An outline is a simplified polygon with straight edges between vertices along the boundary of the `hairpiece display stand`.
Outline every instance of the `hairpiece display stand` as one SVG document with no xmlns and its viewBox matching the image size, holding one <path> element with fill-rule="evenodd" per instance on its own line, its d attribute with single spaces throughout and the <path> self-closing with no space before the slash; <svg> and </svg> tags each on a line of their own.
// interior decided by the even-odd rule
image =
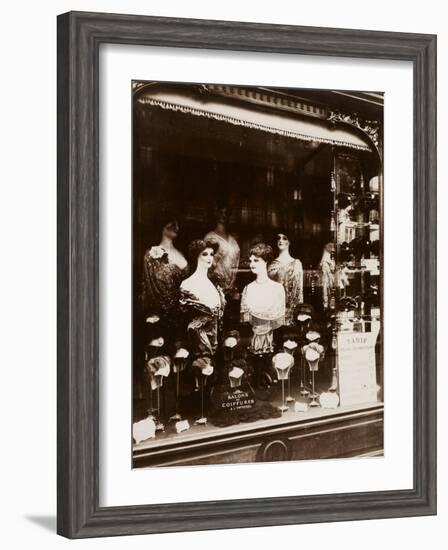
<svg viewBox="0 0 448 550">
<path fill-rule="evenodd" d="M 156 427 L 156 431 L 161 431 L 163 432 L 165 428 L 163 423 L 161 421 L 161 417 L 160 396 L 160 386 L 158 385 L 156 390 L 157 400 L 157 410 Z"/>
<path fill-rule="evenodd" d="M 288 411 L 289 409 L 288 405 L 286 405 L 285 396 L 285 380 L 289 380 L 291 369 L 294 363 L 294 358 L 291 353 L 286 352 L 276 354 L 272 359 L 272 362 L 277 374 L 278 379 L 281 381 L 282 395 L 282 399 L 281 404 L 278 408 L 282 413 Z"/>
<path fill-rule="evenodd" d="M 147 411 L 149 417 L 154 417 L 153 398 L 153 391 L 150 385 L 149 388 L 149 407 Z"/>
<path fill-rule="evenodd" d="M 179 404 L 180 382 L 180 369 L 178 369 L 176 373 L 176 378 L 175 399 L 175 414 L 171 416 L 170 420 L 178 421 L 182 419 L 182 417 L 179 411 Z"/>
<path fill-rule="evenodd" d="M 304 382 L 305 378 L 305 362 L 302 352 L 300 355 L 300 379 L 301 377 L 299 391 L 300 395 L 304 397 L 308 397 L 310 395 L 310 391 Z"/>
<path fill-rule="evenodd" d="M 310 395 L 311 400 L 309 404 L 310 407 L 318 407 L 319 405 L 318 401 L 317 400 L 318 395 L 315 391 L 315 372 L 313 369 L 312 374 L 312 391 Z"/>
<path fill-rule="evenodd" d="M 310 407 L 316 407 L 320 406 L 317 400 L 319 394 L 315 390 L 315 374 L 318 370 L 318 365 L 321 357 L 319 353 L 314 350 L 308 348 L 305 353 L 305 357 L 308 363 L 309 369 L 311 373 L 312 385 L 312 390 L 310 396 L 311 400 L 309 404 Z M 311 353 L 313 350 L 317 357 L 312 359 L 307 357 L 307 353 Z"/>
<path fill-rule="evenodd" d="M 300 365 L 299 367 L 300 371 L 299 375 L 300 379 L 299 394 L 303 397 L 308 397 L 310 393 L 310 389 L 306 386 L 305 363 L 302 351 L 301 351 L 307 340 L 305 335 L 309 329 L 311 322 L 312 318 L 310 314 L 306 313 L 302 313 L 297 316 L 297 321 L 299 332 L 298 342 L 300 347 Z"/>
<path fill-rule="evenodd" d="M 287 353 L 292 356 L 293 362 L 292 366 L 290 371 L 293 371 L 295 366 L 295 352 L 297 348 L 297 343 L 291 340 L 284 343 L 283 349 L 285 353 Z M 291 403 L 296 402 L 294 398 L 291 394 L 291 382 L 292 373 L 288 376 L 287 383 L 287 395 L 285 399 L 286 403 Z M 291 343 L 288 347 L 287 343 Z"/>
<path fill-rule="evenodd" d="M 200 425 L 206 425 L 208 420 L 207 419 L 204 412 L 204 389 L 206 382 L 206 378 L 207 378 L 204 374 L 200 374 L 200 383 L 201 405 L 201 417 L 195 421 L 195 424 Z"/>
<path fill-rule="evenodd" d="M 181 421 L 182 417 L 179 410 L 179 405 L 180 383 L 180 374 L 182 369 L 181 362 L 175 360 L 175 414 L 170 417 L 170 420 L 177 421 Z"/>
<path fill-rule="evenodd" d="M 286 405 L 285 398 L 285 380 L 283 379 L 281 380 L 282 394 L 282 404 L 278 407 L 279 409 L 282 413 L 288 411 L 289 409 L 290 408 Z M 288 380 L 289 382 L 289 378 L 288 376 Z"/>
<path fill-rule="evenodd" d="M 337 370 L 338 358 L 337 341 L 336 332 L 334 331 L 333 333 L 331 346 L 333 351 L 332 368 L 332 378 L 331 383 L 329 389 L 330 392 L 336 392 L 338 388 Z"/>
</svg>

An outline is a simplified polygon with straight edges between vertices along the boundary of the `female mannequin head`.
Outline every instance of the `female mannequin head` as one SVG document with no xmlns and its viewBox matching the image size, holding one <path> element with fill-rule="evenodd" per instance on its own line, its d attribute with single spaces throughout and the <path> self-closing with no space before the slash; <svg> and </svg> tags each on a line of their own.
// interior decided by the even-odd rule
<svg viewBox="0 0 448 550">
<path fill-rule="evenodd" d="M 214 260 L 214 256 L 219 246 L 218 244 L 210 241 L 205 241 L 201 239 L 198 239 L 191 242 L 188 248 L 189 256 L 189 263 L 193 269 L 197 269 L 203 271 L 208 271 L 212 267 Z"/>
<path fill-rule="evenodd" d="M 329 255 L 333 252 L 335 248 L 334 243 L 331 242 L 324 244 L 323 255 Z"/>
<path fill-rule="evenodd" d="M 289 239 L 287 235 L 283 233 L 278 233 L 277 236 L 277 241 L 276 241 L 279 252 L 282 252 L 286 250 L 289 250 L 290 243 Z"/>
<path fill-rule="evenodd" d="M 213 217 L 214 223 L 214 230 L 217 234 L 224 235 L 227 233 L 227 229 L 229 217 L 228 209 L 224 204 L 215 208 Z"/>
<path fill-rule="evenodd" d="M 165 218 L 161 224 L 161 235 L 162 239 L 174 240 L 177 236 L 179 231 L 179 225 L 178 221 L 174 218 Z"/>
<path fill-rule="evenodd" d="M 226 206 L 220 206 L 215 209 L 215 221 L 216 225 L 220 224 L 224 226 L 226 226 L 228 222 L 228 210 Z"/>
<path fill-rule="evenodd" d="M 249 265 L 252 272 L 253 273 L 258 276 L 258 275 L 266 273 L 268 263 L 270 263 L 273 259 L 273 252 L 272 247 L 263 243 L 261 243 L 252 247 L 249 254 Z"/>
</svg>

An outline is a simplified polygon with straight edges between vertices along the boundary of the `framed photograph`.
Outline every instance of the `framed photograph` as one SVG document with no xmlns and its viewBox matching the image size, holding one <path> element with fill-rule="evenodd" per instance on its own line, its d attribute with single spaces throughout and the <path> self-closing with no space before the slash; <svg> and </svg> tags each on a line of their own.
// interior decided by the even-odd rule
<svg viewBox="0 0 448 550">
<path fill-rule="evenodd" d="M 245 527 L 436 514 L 436 36 L 427 35 L 76 12 L 58 16 L 58 533 L 73 538 Z"/>
</svg>

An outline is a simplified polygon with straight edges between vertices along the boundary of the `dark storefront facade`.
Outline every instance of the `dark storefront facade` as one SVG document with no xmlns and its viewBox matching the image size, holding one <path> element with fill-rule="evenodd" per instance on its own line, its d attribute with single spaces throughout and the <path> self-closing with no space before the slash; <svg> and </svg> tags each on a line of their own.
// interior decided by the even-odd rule
<svg viewBox="0 0 448 550">
<path fill-rule="evenodd" d="M 382 291 L 382 97 L 378 94 L 250 88 L 215 85 L 182 85 L 134 82 L 133 243 L 133 386 L 134 422 L 140 421 L 153 411 L 162 428 L 152 437 L 133 444 L 133 467 L 327 458 L 383 454 Z M 234 280 L 225 293 L 226 300 L 212 376 L 199 389 L 197 373 L 186 359 L 180 381 L 173 367 L 161 386 L 152 390 L 145 375 L 148 338 L 148 313 L 142 305 L 141 290 L 145 253 L 160 241 L 160 219 L 165 212 L 174 213 L 180 225 L 175 247 L 187 257 L 188 244 L 207 235 L 216 225 L 217 213 L 224 211 L 229 232 L 238 244 L 239 258 Z M 250 250 L 259 242 L 275 246 L 278 235 L 288 235 L 291 257 L 299 259 L 303 270 L 301 293 L 287 324 L 274 331 L 273 352 L 257 355 L 250 352 L 251 326 L 241 322 L 241 302 L 244 289 L 254 278 L 249 265 Z M 189 349 L 188 338 L 180 316 L 175 329 L 163 332 L 163 352 L 174 366 L 176 349 Z M 284 352 L 293 355 L 293 364 L 285 380 L 274 367 L 273 355 Z M 302 350 L 314 343 L 322 349 L 315 371 Z M 232 368 L 242 369 L 242 384 L 235 397 L 227 376 Z M 178 412 L 189 428 L 178 433 L 170 419 Z M 236 336 L 235 350 L 223 349 L 225 339 Z M 206 407 L 207 425 L 195 425 L 195 418 L 203 414 Z M 311 396 L 314 387 L 316 406 Z M 227 406 L 232 415 L 224 415 Z"/>
</svg>

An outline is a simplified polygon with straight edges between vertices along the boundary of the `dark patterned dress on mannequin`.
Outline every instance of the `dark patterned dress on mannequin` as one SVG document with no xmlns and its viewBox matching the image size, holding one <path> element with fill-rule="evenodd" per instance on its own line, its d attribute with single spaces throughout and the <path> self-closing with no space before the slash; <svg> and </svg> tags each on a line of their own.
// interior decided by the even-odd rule
<svg viewBox="0 0 448 550">
<path fill-rule="evenodd" d="M 299 304 L 303 303 L 303 270 L 301 261 L 297 259 L 293 259 L 285 264 L 276 259 L 268 266 L 268 274 L 271 279 L 282 284 L 284 288 L 286 297 L 285 324 L 287 326 L 293 325 L 295 320 L 294 315 Z"/>
<path fill-rule="evenodd" d="M 145 318 L 155 315 L 159 317 L 163 328 L 163 335 L 167 338 L 169 331 L 173 335 L 177 329 L 177 321 L 178 317 L 176 314 L 179 304 L 180 283 L 188 276 L 188 268 L 181 269 L 177 264 L 171 263 L 169 261 L 167 252 L 162 247 L 158 246 L 150 248 L 145 254 L 143 264 L 143 270 L 142 291 L 141 295 L 143 310 Z"/>
<path fill-rule="evenodd" d="M 215 307 L 211 307 L 201 302 L 200 298 L 192 292 L 185 289 L 181 288 L 179 298 L 181 308 L 188 318 L 188 334 L 192 353 L 194 357 L 213 357 L 217 351 L 218 343 L 218 331 L 224 310 L 225 302 L 224 296 L 221 290 L 217 288 L 219 296 L 219 303 Z"/>
</svg>

